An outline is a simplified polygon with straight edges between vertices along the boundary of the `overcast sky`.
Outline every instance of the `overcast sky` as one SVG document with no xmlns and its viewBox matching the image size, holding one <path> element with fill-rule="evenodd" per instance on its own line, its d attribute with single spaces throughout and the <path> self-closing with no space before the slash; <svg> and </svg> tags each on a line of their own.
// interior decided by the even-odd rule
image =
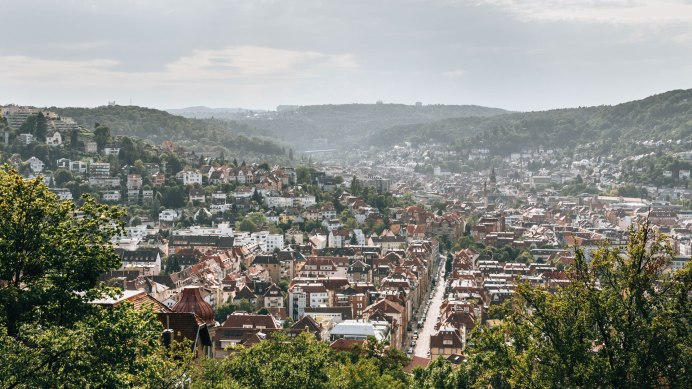
<svg viewBox="0 0 692 389">
<path fill-rule="evenodd" d="M 404 103 L 476 104 L 516 110 L 530 110 L 619 103 L 674 89 L 692 88 L 692 0 L 428 0 L 195 0 L 44 0 L 0 0 L 3 17 L 0 39 L 0 104 L 14 103 L 41 106 L 99 106 L 110 101 L 159 108 L 178 108 L 196 105 L 272 109 L 281 104 L 370 103 L 377 101 Z"/>
</svg>

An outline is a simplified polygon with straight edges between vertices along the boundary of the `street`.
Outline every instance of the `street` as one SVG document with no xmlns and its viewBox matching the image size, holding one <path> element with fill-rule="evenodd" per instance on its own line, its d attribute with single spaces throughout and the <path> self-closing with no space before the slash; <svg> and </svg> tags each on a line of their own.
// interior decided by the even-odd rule
<svg viewBox="0 0 692 389">
<path fill-rule="evenodd" d="M 440 270 L 436 277 L 436 283 L 431 302 L 422 329 L 418 329 L 418 340 L 415 347 L 414 355 L 421 357 L 427 357 L 429 351 L 430 337 L 435 331 L 435 326 L 439 312 L 440 307 L 443 300 L 445 287 L 444 274 L 444 261 L 440 265 Z M 421 306 L 421 310 L 422 312 L 427 304 L 425 301 Z"/>
</svg>

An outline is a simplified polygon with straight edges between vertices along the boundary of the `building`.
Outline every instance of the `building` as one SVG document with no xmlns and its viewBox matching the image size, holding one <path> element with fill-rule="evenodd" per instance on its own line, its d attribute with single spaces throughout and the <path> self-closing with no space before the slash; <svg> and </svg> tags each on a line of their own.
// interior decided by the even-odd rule
<svg viewBox="0 0 692 389">
<path fill-rule="evenodd" d="M 310 307 L 314 308 L 322 306 L 328 306 L 330 300 L 328 291 L 322 283 L 300 283 L 292 286 L 289 290 L 289 315 L 294 321 L 304 316 L 306 307 Z"/>
<path fill-rule="evenodd" d="M 36 173 L 41 173 L 43 170 L 45 165 L 41 160 L 34 156 L 32 156 L 32 157 L 25 161 L 25 163 L 27 163 L 31 169 L 33 173 L 38 174 Z"/>
<path fill-rule="evenodd" d="M 144 275 L 154 276 L 159 275 L 161 268 L 161 260 L 160 251 L 157 249 L 141 249 L 133 251 L 120 249 L 116 248 L 116 253 L 120 256 L 122 263 L 120 270 L 137 270 Z"/>
<path fill-rule="evenodd" d="M 159 221 L 162 222 L 174 222 L 180 220 L 181 214 L 181 212 L 177 210 L 171 209 L 167 209 L 162 211 L 159 213 Z"/>
</svg>

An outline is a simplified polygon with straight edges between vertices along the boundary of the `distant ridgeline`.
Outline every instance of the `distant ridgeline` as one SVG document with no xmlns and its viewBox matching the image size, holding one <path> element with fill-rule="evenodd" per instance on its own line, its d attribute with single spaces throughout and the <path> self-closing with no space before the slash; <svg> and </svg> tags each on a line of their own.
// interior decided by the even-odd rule
<svg viewBox="0 0 692 389">
<path fill-rule="evenodd" d="M 692 89 L 671 91 L 643 99 L 612 106 L 587 107 L 523 113 L 511 113 L 486 117 L 463 117 L 447 119 L 425 124 L 415 124 L 396 126 L 375 133 L 364 143 L 380 146 L 390 146 L 403 141 L 420 142 L 435 142 L 453 144 L 460 150 L 476 147 L 488 149 L 491 154 L 502 155 L 527 149 L 535 149 L 539 146 L 550 148 L 570 148 L 587 145 L 596 152 L 618 156 L 633 155 L 645 151 L 648 145 L 665 145 L 668 151 L 689 151 L 692 141 Z"/>
<path fill-rule="evenodd" d="M 274 137 L 298 150 L 331 149 L 347 149 L 353 147 L 369 148 L 368 138 L 392 126 L 430 123 L 449 118 L 468 117 L 487 117 L 508 112 L 501 109 L 467 105 L 440 105 L 368 104 L 342 104 L 344 105 L 279 106 L 277 111 L 232 113 L 232 116 L 237 123 L 244 124 L 248 134 L 265 135 Z M 215 115 L 220 118 L 223 113 L 216 111 L 204 111 L 198 107 L 176 112 L 186 115 Z M 396 143 L 402 139 L 395 133 L 398 138 L 391 140 Z"/>
<path fill-rule="evenodd" d="M 261 139 L 257 137 L 248 137 L 240 134 L 250 132 L 241 124 L 234 122 L 209 119 L 203 120 L 186 118 L 155 109 L 132 106 L 109 105 L 95 108 L 49 108 L 60 115 L 73 118 L 78 124 L 88 128 L 93 128 L 96 123 L 108 126 L 114 135 L 122 135 L 138 137 L 149 140 L 156 144 L 160 144 L 167 140 L 172 140 L 182 146 L 193 149 L 223 146 L 233 153 L 237 151 L 266 155 L 279 155 L 286 154 L 285 148 L 267 139 Z"/>
</svg>

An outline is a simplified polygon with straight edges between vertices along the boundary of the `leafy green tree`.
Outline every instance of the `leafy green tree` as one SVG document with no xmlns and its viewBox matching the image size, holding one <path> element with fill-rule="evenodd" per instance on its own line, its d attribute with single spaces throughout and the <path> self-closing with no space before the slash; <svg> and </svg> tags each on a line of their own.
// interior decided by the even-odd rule
<svg viewBox="0 0 692 389">
<path fill-rule="evenodd" d="M 99 274 L 119 267 L 120 260 L 109 241 L 113 235 L 122 231 L 124 212 L 97 203 L 86 197 L 79 209 L 71 202 L 61 202 L 39 179 L 25 180 L 7 165 L 0 170 L 0 383 L 7 388 L 64 387 L 179 387 L 184 381 L 183 371 L 191 371 L 187 360 L 170 358 L 161 346 L 160 339 L 162 328 L 152 311 L 135 309 L 126 303 L 116 307 L 104 307 L 89 302 L 110 295 L 114 292 L 98 283 Z"/>
<path fill-rule="evenodd" d="M 175 209 L 184 207 L 186 202 L 186 195 L 183 187 L 179 186 L 174 186 L 169 188 L 168 189 L 163 198 L 162 204 L 166 207 Z"/>
<path fill-rule="evenodd" d="M 73 180 L 73 176 L 71 172 L 70 171 L 66 169 L 60 168 L 55 171 L 53 177 L 56 186 L 62 187 L 63 186 L 68 182 Z"/>
<path fill-rule="evenodd" d="M 228 375 L 244 387 L 251 388 L 325 388 L 329 387 L 329 378 L 328 371 L 334 360 L 334 351 L 325 343 L 316 341 L 311 333 L 304 332 L 293 339 L 281 334 L 275 334 L 268 340 L 262 342 L 248 349 L 240 349 L 232 359 L 224 361 L 224 369 Z"/>
<path fill-rule="evenodd" d="M 79 147 L 79 130 L 75 128 L 71 130 L 70 135 L 70 148 L 73 150 L 77 150 Z"/>
<path fill-rule="evenodd" d="M 629 242 L 625 248 L 605 246 L 593 253 L 593 260 L 587 261 L 581 250 L 577 250 L 570 284 L 553 293 L 544 289 L 523 284 L 517 289 L 518 297 L 514 303 L 512 312 L 503 325 L 492 328 L 479 327 L 473 332 L 466 372 L 470 383 L 476 386 L 508 387 L 521 386 L 544 387 L 602 387 L 621 388 L 644 387 L 691 387 L 692 377 L 689 368 L 692 361 L 690 326 L 692 279 L 692 266 L 688 264 L 685 268 L 672 274 L 666 272 L 673 254 L 664 237 L 645 225 L 629 232 Z"/>
<path fill-rule="evenodd" d="M 241 231 L 246 232 L 256 232 L 258 229 L 256 225 L 250 220 L 250 219 L 246 218 L 241 221 L 239 221 L 236 228 Z"/>
<path fill-rule="evenodd" d="M 34 131 L 33 133 L 40 142 L 45 142 L 46 140 L 47 131 L 48 127 L 46 118 L 41 111 L 36 116 Z"/>
<path fill-rule="evenodd" d="M 427 389 L 454 389 L 459 387 L 457 374 L 454 374 L 451 364 L 444 357 L 438 357 L 427 368 L 417 368 L 413 370 L 412 386 L 416 388 Z"/>
<path fill-rule="evenodd" d="M 38 317 L 43 324 L 65 324 L 76 320 L 83 311 L 83 303 L 98 296 L 101 292 L 97 285 L 98 278 L 101 273 L 119 266 L 120 260 L 110 244 L 111 236 L 122 231 L 124 213 L 117 209 L 98 204 L 91 198 L 86 198 L 82 206 L 77 209 L 72 201 L 61 202 L 39 179 L 25 180 L 14 169 L 4 166 L 0 171 L 0 318 L 8 336 L 17 336 L 21 325 Z"/>
<path fill-rule="evenodd" d="M 139 157 L 138 152 L 134 143 L 131 138 L 127 137 L 123 137 L 120 143 L 120 150 L 118 155 L 118 159 L 121 165 L 132 165 Z"/>
<path fill-rule="evenodd" d="M 111 133 L 110 128 L 104 125 L 97 125 L 94 131 L 94 139 L 97 144 L 98 150 L 103 150 L 105 146 L 111 139 Z"/>
<path fill-rule="evenodd" d="M 281 279 L 277 284 L 278 287 L 285 293 L 287 293 L 290 285 L 288 281 L 289 280 Z"/>
<path fill-rule="evenodd" d="M 351 389 L 360 388 L 364 389 L 377 388 L 387 389 L 406 388 L 406 382 L 398 379 L 387 373 L 380 373 L 376 360 L 372 359 L 360 359 L 355 362 L 334 366 L 329 369 L 330 383 L 329 388 L 347 388 Z"/>
<path fill-rule="evenodd" d="M 138 311 L 126 304 L 120 307 L 108 308 L 93 306 L 91 312 L 69 327 L 60 326 L 24 325 L 16 337 L 0 334 L 0 375 L 4 387 L 108 387 L 149 386 L 156 381 L 150 372 L 160 368 L 162 361 L 161 346 L 159 340 L 162 328 L 151 311 Z"/>
<path fill-rule="evenodd" d="M 37 114 L 28 116 L 24 123 L 19 127 L 19 133 L 29 133 L 35 136 L 37 140 L 41 142 L 45 142 L 46 138 L 47 130 L 47 120 L 41 111 Z"/>
<path fill-rule="evenodd" d="M 168 274 L 170 274 L 178 272 L 182 270 L 181 263 L 180 265 L 180 260 L 177 255 L 173 254 L 168 257 L 165 263 L 164 272 Z"/>
</svg>

